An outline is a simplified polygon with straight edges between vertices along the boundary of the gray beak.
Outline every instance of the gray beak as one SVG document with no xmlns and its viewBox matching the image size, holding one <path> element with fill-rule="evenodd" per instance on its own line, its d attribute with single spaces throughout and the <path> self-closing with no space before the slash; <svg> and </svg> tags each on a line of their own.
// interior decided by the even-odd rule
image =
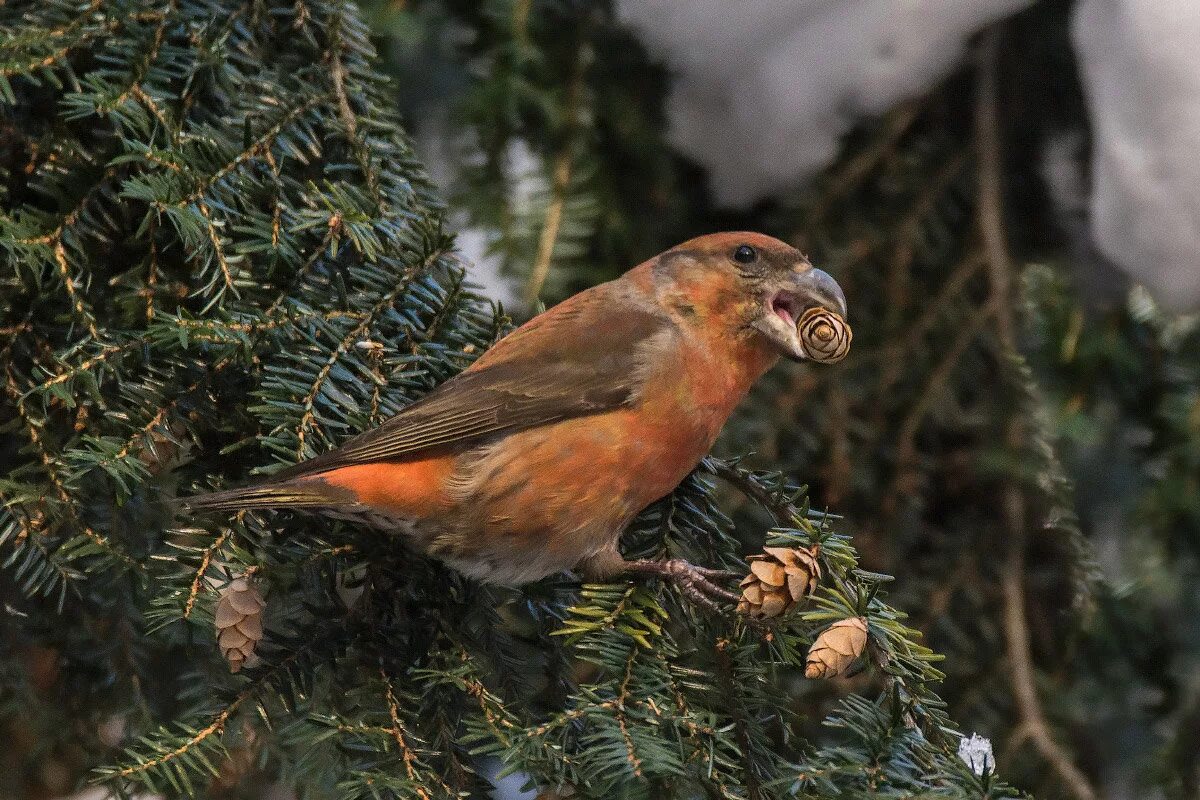
<svg viewBox="0 0 1200 800">
<path fill-rule="evenodd" d="M 792 278 L 766 299 L 766 307 L 761 317 L 754 322 L 754 327 L 774 344 L 783 356 L 799 362 L 808 358 L 798 334 L 797 323 L 803 313 L 809 308 L 820 307 L 836 313 L 844 318 L 847 314 L 847 306 L 844 294 L 837 282 L 827 273 L 820 269 L 813 268 L 794 274 Z"/>
<path fill-rule="evenodd" d="M 843 292 L 840 286 L 832 276 L 822 270 L 814 268 L 800 276 L 798 293 L 808 292 L 810 301 L 806 307 L 819 306 L 828 310 L 833 311 L 844 318 L 847 314 L 847 303 Z"/>
</svg>

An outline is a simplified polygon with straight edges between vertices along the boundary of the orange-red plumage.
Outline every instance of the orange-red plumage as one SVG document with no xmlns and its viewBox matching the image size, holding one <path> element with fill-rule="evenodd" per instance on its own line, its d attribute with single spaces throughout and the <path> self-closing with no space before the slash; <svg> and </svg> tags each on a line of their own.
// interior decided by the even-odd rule
<svg viewBox="0 0 1200 800">
<path fill-rule="evenodd" d="M 193 508 L 254 508 L 295 507 L 352 516 L 403 532 L 410 544 L 472 576 L 516 585 L 570 567 L 605 576 L 629 566 L 616 551 L 621 530 L 646 506 L 671 491 L 708 451 L 727 418 L 755 381 L 783 355 L 805 358 L 794 322 L 807 307 L 820 306 L 845 314 L 844 299 L 836 284 L 785 243 L 756 233 L 725 233 L 694 239 L 632 269 L 620 279 L 584 291 L 533 319 L 494 346 L 463 373 L 381 426 L 332 451 L 288 470 L 272 483 L 193 499 Z M 705 590 L 703 574 L 640 564 L 641 571 L 662 571 Z"/>
</svg>

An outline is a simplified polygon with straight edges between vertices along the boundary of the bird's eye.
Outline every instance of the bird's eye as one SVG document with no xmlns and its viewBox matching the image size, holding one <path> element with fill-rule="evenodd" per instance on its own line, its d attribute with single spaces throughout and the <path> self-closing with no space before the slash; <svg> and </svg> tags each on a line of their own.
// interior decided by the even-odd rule
<svg viewBox="0 0 1200 800">
<path fill-rule="evenodd" d="M 737 247 L 733 255 L 734 260 L 739 263 L 746 264 L 754 262 L 758 256 L 757 251 L 751 246 L 743 244 Z"/>
</svg>

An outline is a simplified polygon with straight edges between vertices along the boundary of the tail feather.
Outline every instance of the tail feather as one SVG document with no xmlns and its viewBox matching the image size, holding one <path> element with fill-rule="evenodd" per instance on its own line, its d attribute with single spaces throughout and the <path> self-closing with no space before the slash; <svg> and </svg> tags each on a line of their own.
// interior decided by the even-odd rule
<svg viewBox="0 0 1200 800">
<path fill-rule="evenodd" d="M 179 504 L 188 511 L 234 511 L 279 508 L 303 508 L 326 507 L 336 504 L 336 500 L 317 487 L 300 485 L 293 483 L 280 483 L 248 487 L 192 496 L 182 499 Z"/>
</svg>

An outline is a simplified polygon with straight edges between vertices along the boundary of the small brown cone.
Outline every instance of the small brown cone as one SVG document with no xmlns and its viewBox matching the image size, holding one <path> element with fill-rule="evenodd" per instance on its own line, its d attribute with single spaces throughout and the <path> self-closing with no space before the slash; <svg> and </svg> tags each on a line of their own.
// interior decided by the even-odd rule
<svg viewBox="0 0 1200 800">
<path fill-rule="evenodd" d="M 810 648 L 806 661 L 805 676 L 810 679 L 832 677 L 842 674 L 864 650 L 868 639 L 867 621 L 860 616 L 836 621 L 821 633 Z"/>
<path fill-rule="evenodd" d="M 775 617 L 792 609 L 803 599 L 814 591 L 820 578 L 820 567 L 816 557 L 819 551 L 818 546 L 808 548 L 765 547 L 763 555 L 753 555 L 748 558 L 750 573 L 741 581 L 742 595 L 737 608 L 738 612 L 760 619 Z"/>
<path fill-rule="evenodd" d="M 810 359 L 819 363 L 834 363 L 841 360 L 848 354 L 852 338 L 852 331 L 849 325 L 840 315 L 822 308 L 814 307 L 805 311 L 797 324 L 797 329 L 800 340 Z"/>
<path fill-rule="evenodd" d="M 216 610 L 215 623 L 218 644 L 223 655 L 229 663 L 231 672 L 238 673 L 244 664 L 253 659 L 256 646 L 263 636 L 262 611 L 265 605 L 263 598 L 245 575 L 235 579 L 222 589 Z"/>
</svg>

